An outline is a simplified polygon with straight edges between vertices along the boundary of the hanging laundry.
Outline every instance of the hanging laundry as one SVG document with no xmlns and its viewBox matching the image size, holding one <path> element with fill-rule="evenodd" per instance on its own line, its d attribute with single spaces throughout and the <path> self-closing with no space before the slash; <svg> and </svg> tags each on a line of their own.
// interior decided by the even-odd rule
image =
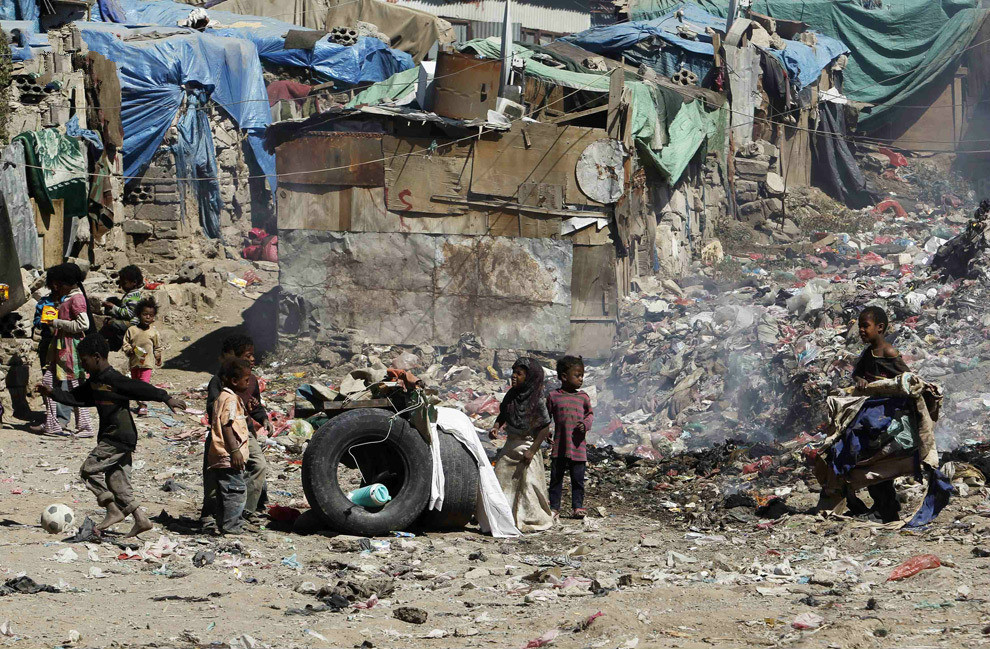
<svg viewBox="0 0 990 649">
<path fill-rule="evenodd" d="M 80 139 L 68 136 L 53 128 L 23 133 L 12 139 L 23 143 L 27 165 L 26 175 L 29 193 L 38 203 L 42 210 L 54 212 L 52 201 L 64 199 L 64 214 L 65 218 L 85 216 L 87 212 L 87 169 L 85 153 Z"/>
<path fill-rule="evenodd" d="M 26 173 L 24 142 L 15 141 L 8 145 L 0 154 L 0 190 L 4 207 L 12 229 L 14 244 L 21 265 L 36 268 L 41 268 L 43 261 L 41 248 L 33 210 L 30 203 Z"/>
<path fill-rule="evenodd" d="M 89 204 L 89 213 L 92 223 L 94 237 L 99 237 L 113 226 L 115 221 L 111 179 L 113 171 L 106 151 L 104 151 L 96 163 L 90 186 L 88 198 Z"/>
<path fill-rule="evenodd" d="M 76 137 L 84 139 L 92 145 L 98 152 L 102 152 L 104 148 L 100 134 L 96 131 L 80 128 L 78 115 L 74 115 L 65 123 L 66 135 L 72 137 Z"/>
</svg>

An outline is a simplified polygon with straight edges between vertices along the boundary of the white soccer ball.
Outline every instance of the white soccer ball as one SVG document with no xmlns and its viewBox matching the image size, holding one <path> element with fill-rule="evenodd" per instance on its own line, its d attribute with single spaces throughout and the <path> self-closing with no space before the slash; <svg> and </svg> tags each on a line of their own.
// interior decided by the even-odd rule
<svg viewBox="0 0 990 649">
<path fill-rule="evenodd" d="M 49 534 L 55 534 L 63 532 L 73 524 L 74 518 L 74 513 L 72 509 L 65 505 L 61 504 L 52 504 L 45 508 L 41 516 L 40 524 Z"/>
</svg>

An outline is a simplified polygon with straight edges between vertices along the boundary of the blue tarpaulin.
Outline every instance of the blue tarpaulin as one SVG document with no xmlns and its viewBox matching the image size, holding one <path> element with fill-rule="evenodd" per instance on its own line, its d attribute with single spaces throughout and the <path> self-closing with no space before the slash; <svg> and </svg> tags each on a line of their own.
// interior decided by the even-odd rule
<svg viewBox="0 0 990 649">
<path fill-rule="evenodd" d="M 36 24 L 28 20 L 5 20 L 0 20 L 0 28 L 9 36 L 13 37 L 14 43 L 10 45 L 12 61 L 22 61 L 32 59 L 35 52 L 44 52 L 52 49 L 47 34 L 40 33 Z"/>
<path fill-rule="evenodd" d="M 296 49 L 285 49 L 285 36 L 289 30 L 314 31 L 275 19 L 209 10 L 209 17 L 220 25 L 206 30 L 207 34 L 248 39 L 255 44 L 258 54 L 265 63 L 309 69 L 321 77 L 334 80 L 347 85 L 382 81 L 399 72 L 414 67 L 412 57 L 407 53 L 391 49 L 379 39 L 361 37 L 355 46 L 344 46 L 329 42 L 327 35 L 317 42 L 312 50 Z M 156 25 L 174 27 L 187 18 L 195 7 L 165 0 L 146 1 L 140 0 L 115 0 L 123 13 L 123 20 L 102 14 L 102 20 L 138 25 Z"/>
<path fill-rule="evenodd" d="M 682 4 L 653 20 L 635 21 L 590 29 L 561 39 L 590 51 L 617 59 L 624 59 L 635 64 L 646 63 L 665 76 L 677 72 L 676 68 L 682 66 L 704 78 L 712 66 L 714 51 L 711 38 L 706 32 L 708 26 L 724 34 L 726 19 L 711 14 L 694 4 Z M 849 51 L 841 41 L 817 33 L 817 44 L 815 48 L 796 41 L 787 41 L 785 50 L 767 50 L 782 62 L 791 77 L 802 89 L 819 78 L 823 69 L 839 56 Z M 696 38 L 684 38 L 677 29 L 684 28 L 696 34 Z M 660 41 L 656 46 L 639 44 L 652 39 Z"/>
<path fill-rule="evenodd" d="M 221 237 L 220 224 L 221 201 L 215 147 L 208 116 L 203 108 L 208 104 L 208 98 L 202 88 L 188 94 L 185 112 L 180 117 L 177 124 L 178 140 L 173 147 L 176 161 L 177 173 L 180 178 L 195 178 L 195 180 L 184 180 L 179 183 L 183 200 L 190 185 L 194 190 L 199 208 L 199 218 L 204 231 L 211 238 Z M 185 207 L 185 199 L 180 203 Z"/>
<path fill-rule="evenodd" d="M 275 189 L 275 156 L 266 152 L 262 144 L 264 131 L 270 122 L 269 104 L 256 48 L 249 40 L 222 37 L 176 28 L 127 28 L 116 25 L 76 22 L 89 49 L 117 63 L 122 92 L 121 115 L 124 133 L 124 175 L 129 178 L 139 176 L 158 148 L 181 106 L 187 88 L 202 88 L 212 101 L 220 105 L 248 137 L 248 141 L 260 170 L 268 177 L 270 189 Z M 139 37 L 147 40 L 130 40 Z"/>
<path fill-rule="evenodd" d="M 39 19 L 40 13 L 38 0 L 0 0 L 0 20 L 11 21 L 26 21 L 30 23 L 36 31 L 39 27 Z"/>
</svg>

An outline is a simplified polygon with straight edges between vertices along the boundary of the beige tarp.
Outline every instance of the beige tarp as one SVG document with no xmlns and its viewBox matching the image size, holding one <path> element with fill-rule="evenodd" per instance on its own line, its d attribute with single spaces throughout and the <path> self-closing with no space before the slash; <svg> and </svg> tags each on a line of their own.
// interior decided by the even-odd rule
<svg viewBox="0 0 990 649">
<path fill-rule="evenodd" d="M 938 454 L 935 442 L 933 413 L 937 413 L 941 406 L 942 392 L 941 386 L 924 382 L 917 374 L 905 373 L 896 378 L 878 380 L 861 389 L 850 388 L 827 398 L 829 435 L 820 448 L 813 472 L 823 488 L 820 506 L 827 508 L 837 507 L 843 501 L 846 491 L 852 493 L 867 486 L 914 473 L 914 454 L 876 455 L 861 461 L 846 475 L 840 477 L 834 473 L 826 460 L 827 453 L 855 419 L 866 400 L 871 397 L 906 397 L 912 400 L 917 415 L 914 446 L 918 451 L 923 468 L 929 470 L 938 468 Z"/>
<path fill-rule="evenodd" d="M 391 47 L 409 53 L 417 64 L 422 60 L 436 42 L 442 46 L 455 41 L 455 33 L 449 22 L 426 12 L 377 0 L 340 0 L 341 6 L 330 6 L 338 0 L 223 0 L 209 9 L 277 19 L 305 27 L 327 31 L 336 26 L 353 27 L 358 20 L 376 25 L 379 30 L 391 38 Z"/>
<path fill-rule="evenodd" d="M 225 0 L 210 7 L 211 10 L 224 11 L 276 19 L 291 23 L 296 25 L 320 30 L 324 30 L 326 25 L 327 3 L 316 0 Z"/>
<path fill-rule="evenodd" d="M 451 43 L 456 39 L 452 26 L 447 21 L 426 12 L 377 0 L 361 0 L 357 2 L 344 0 L 339 7 L 330 7 L 327 12 L 325 23 L 318 27 L 328 31 L 334 27 L 341 26 L 353 27 L 356 21 L 362 21 L 376 25 L 379 30 L 390 37 L 392 48 L 409 53 L 417 64 L 423 59 L 435 43 L 439 42 L 441 46 Z"/>
</svg>

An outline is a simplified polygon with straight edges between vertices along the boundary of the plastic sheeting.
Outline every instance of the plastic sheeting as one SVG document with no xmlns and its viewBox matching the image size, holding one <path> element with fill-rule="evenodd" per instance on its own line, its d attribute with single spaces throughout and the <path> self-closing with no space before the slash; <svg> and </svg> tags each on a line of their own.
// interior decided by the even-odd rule
<svg viewBox="0 0 990 649">
<path fill-rule="evenodd" d="M 0 3 L 0 20 L 7 21 L 26 21 L 32 24 L 36 31 L 39 27 L 39 19 L 40 15 L 39 4 L 36 0 L 2 0 Z"/>
<path fill-rule="evenodd" d="M 819 118 L 812 142 L 812 179 L 816 186 L 820 187 L 832 198 L 854 208 L 861 208 L 873 204 L 876 198 L 849 147 L 848 143 L 844 138 L 846 129 L 843 106 L 830 102 L 819 102 Z"/>
<path fill-rule="evenodd" d="M 184 209 L 186 192 L 192 187 L 197 199 L 200 221 L 204 233 L 211 238 L 221 238 L 220 223 L 221 202 L 215 148 L 208 115 L 204 109 L 208 101 L 205 91 L 198 89 L 188 95 L 185 111 L 181 114 L 177 123 L 178 141 L 173 145 L 178 177 L 196 180 L 180 180 L 179 185 L 183 200 L 179 203 Z"/>
<path fill-rule="evenodd" d="M 979 0 L 898 0 L 883 3 L 879 9 L 868 9 L 858 0 L 752 0 L 752 10 L 779 19 L 802 21 L 816 29 L 845 43 L 851 50 L 845 71 L 843 92 L 852 100 L 876 105 L 861 114 L 857 127 L 868 131 L 881 125 L 889 119 L 896 104 L 912 105 L 912 98 L 920 94 L 956 66 L 988 15 L 987 10 L 979 9 Z M 681 3 L 671 0 L 632 0 L 629 13 L 636 19 L 646 19 L 665 14 Z M 727 16 L 728 0 L 693 0 L 701 7 L 720 16 Z"/>
<path fill-rule="evenodd" d="M 356 94 L 354 98 L 347 104 L 348 108 L 360 105 L 374 105 L 392 101 L 415 93 L 418 85 L 419 73 L 419 67 L 400 72 L 387 79 L 375 84 Z"/>
<path fill-rule="evenodd" d="M 124 175 L 129 178 L 139 176 L 154 154 L 180 108 L 186 87 L 201 87 L 208 91 L 211 100 L 219 104 L 247 136 L 258 167 L 267 176 L 272 190 L 276 187 L 274 155 L 266 152 L 262 144 L 264 132 L 270 120 L 267 95 L 256 47 L 249 41 L 175 29 L 170 35 L 164 28 L 143 28 L 133 29 L 100 23 L 77 23 L 89 49 L 117 62 L 122 94 L 121 116 L 124 132 Z M 122 40 L 143 37 L 149 40 Z"/>
<path fill-rule="evenodd" d="M 309 69 L 322 77 L 350 85 L 384 80 L 398 72 L 414 67 L 412 57 L 406 53 L 391 49 L 379 39 L 361 37 L 355 46 L 343 46 L 331 42 L 324 36 L 312 50 L 285 49 L 285 36 L 288 31 L 302 28 L 276 19 L 209 10 L 210 19 L 220 24 L 206 30 L 206 34 L 246 39 L 255 45 L 258 55 L 265 63 Z M 118 0 L 127 23 L 176 27 L 195 8 L 189 5 L 166 1 Z"/>
<path fill-rule="evenodd" d="M 669 75 L 684 66 L 703 79 L 711 69 L 714 53 L 711 37 L 706 32 L 707 27 L 725 32 L 725 18 L 708 12 L 693 4 L 675 4 L 657 18 L 594 28 L 561 39 L 590 51 L 617 59 L 624 59 L 635 64 L 646 63 L 662 74 Z M 841 54 L 848 52 L 848 48 L 838 40 L 819 34 L 817 46 L 813 48 L 797 41 L 788 41 L 784 51 L 771 51 L 785 66 L 801 88 L 808 86 L 819 78 L 822 70 Z M 676 48 L 636 47 L 640 42 L 655 38 Z M 678 28 L 685 28 L 697 34 L 697 38 L 684 38 L 679 33 Z"/>
<path fill-rule="evenodd" d="M 7 35 L 13 39 L 14 43 L 10 45 L 12 61 L 23 61 L 32 59 L 34 54 L 51 50 L 51 46 L 47 34 L 39 32 L 36 23 L 27 20 L 0 20 L 0 27 Z"/>
</svg>

